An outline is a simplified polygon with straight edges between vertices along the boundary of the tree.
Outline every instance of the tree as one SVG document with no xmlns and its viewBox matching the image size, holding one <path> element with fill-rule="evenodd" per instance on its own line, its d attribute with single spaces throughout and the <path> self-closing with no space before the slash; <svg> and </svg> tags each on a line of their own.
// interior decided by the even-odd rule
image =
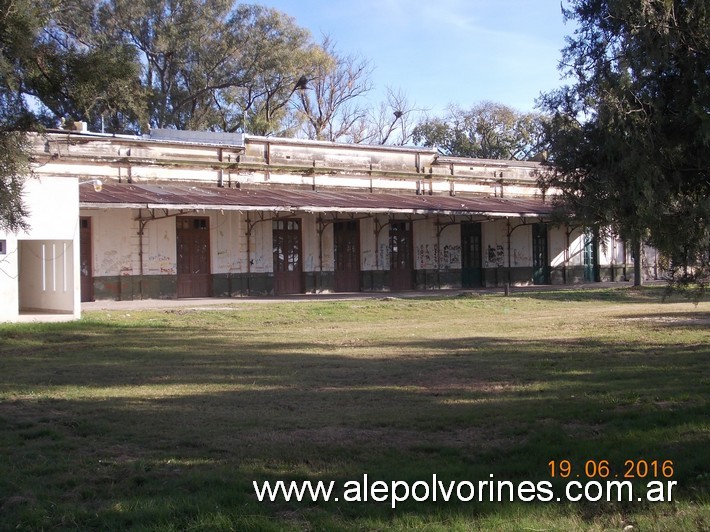
<svg viewBox="0 0 710 532">
<path fill-rule="evenodd" d="M 636 250 L 644 240 L 669 257 L 672 282 L 683 284 L 698 282 L 703 289 L 710 279 L 709 257 L 710 247 L 710 28 L 710 7 L 705 0 L 573 0 L 563 14 L 568 19 L 576 21 L 578 28 L 563 51 L 562 69 L 575 80 L 574 84 L 544 96 L 540 104 L 553 114 L 548 130 L 553 165 L 550 173 L 540 179 L 542 186 L 559 190 L 560 205 L 585 224 L 614 232 L 633 243 Z M 637 255 L 636 282 L 640 283 L 640 261 Z"/>
<path fill-rule="evenodd" d="M 519 112 L 507 106 L 491 102 L 483 102 L 467 110 L 454 105 L 449 106 L 445 117 L 435 117 L 426 119 L 414 129 L 414 141 L 427 146 L 435 146 L 444 154 L 454 156 L 496 159 L 509 159 L 524 160 L 532 158 L 544 151 L 543 138 L 543 128 L 544 118 L 541 114 Z"/>
<path fill-rule="evenodd" d="M 307 84 L 298 89 L 297 109 L 304 122 L 304 131 L 307 138 L 318 140 L 336 141 L 351 133 L 354 125 L 365 117 L 367 111 L 357 104 L 357 100 L 372 89 L 371 77 L 372 69 L 369 61 L 354 55 L 343 55 L 338 52 L 331 37 L 325 35 L 321 42 L 322 57 L 309 77 L 304 78 Z"/>
<path fill-rule="evenodd" d="M 26 144 L 26 137 L 23 133 L 8 131 L 0 131 L 0 230 L 14 232 L 28 228 L 25 219 L 27 215 L 22 199 L 22 190 L 25 179 L 29 172 L 29 148 Z"/>
<path fill-rule="evenodd" d="M 34 118 L 23 96 L 23 67 L 33 56 L 34 39 L 41 27 L 42 13 L 32 1 L 0 0 L 0 230 L 15 232 L 27 228 L 25 220 L 27 214 L 22 199 L 22 191 L 24 180 L 29 172 L 29 149 L 21 130 L 30 128 L 35 124 Z"/>
<path fill-rule="evenodd" d="M 146 101 L 140 89 L 138 75 L 141 69 L 134 48 L 105 38 L 95 31 L 94 3 L 87 0 L 44 0 L 34 3 L 38 26 L 27 43 L 24 54 L 15 55 L 18 65 L 19 87 L 24 99 L 31 97 L 34 103 L 32 114 L 37 122 L 54 127 L 60 118 L 87 121 L 94 128 L 99 128 L 107 120 L 107 129 L 114 132 L 138 128 L 138 122 L 145 121 Z"/>
<path fill-rule="evenodd" d="M 288 121 L 288 104 L 295 82 L 311 68 L 317 54 L 309 33 L 296 25 L 292 18 L 276 10 L 254 5 L 239 5 L 233 0 L 108 0 L 99 5 L 97 33 L 112 41 L 121 42 L 135 48 L 144 67 L 141 76 L 141 85 L 149 95 L 149 123 L 152 127 L 185 129 L 234 131 L 243 130 L 258 134 L 271 134 L 282 131 L 282 121 Z"/>
<path fill-rule="evenodd" d="M 361 132 L 366 142 L 383 145 L 388 144 L 393 145 L 404 146 L 412 141 L 414 132 L 414 125 L 422 110 L 416 107 L 415 103 L 411 102 L 402 90 L 395 90 L 389 87 L 386 90 L 386 99 L 370 111 Z"/>
<path fill-rule="evenodd" d="M 125 122 L 135 123 L 139 120 L 143 102 L 135 84 L 140 67 L 131 48 L 105 40 L 86 39 L 92 34 L 94 2 L 86 0 L 0 0 L 0 131 L 0 228 L 12 231 L 26 229 L 26 213 L 22 200 L 23 181 L 32 174 L 26 131 L 41 132 L 44 127 L 56 127 L 59 118 L 82 119 L 98 124 L 105 115 L 110 120 L 109 129 L 122 129 Z"/>
<path fill-rule="evenodd" d="M 242 130 L 261 135 L 294 136 L 302 124 L 302 119 L 297 109 L 295 93 L 298 87 L 303 87 L 309 78 L 313 78 L 322 64 L 332 61 L 323 49 L 311 41 L 310 33 L 296 25 L 292 18 L 278 11 L 270 10 L 265 13 L 251 30 L 252 67 L 244 85 L 233 89 L 237 96 L 234 101 L 239 109 L 243 109 L 242 122 Z"/>
</svg>

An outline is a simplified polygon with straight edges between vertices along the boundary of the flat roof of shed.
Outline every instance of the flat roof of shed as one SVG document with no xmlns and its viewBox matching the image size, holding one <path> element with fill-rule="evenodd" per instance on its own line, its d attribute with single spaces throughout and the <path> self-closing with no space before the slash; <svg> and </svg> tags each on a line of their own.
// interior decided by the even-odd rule
<svg viewBox="0 0 710 532">
<path fill-rule="evenodd" d="M 142 209 L 267 211 L 280 212 L 319 212 L 464 215 L 478 215 L 490 217 L 541 217 L 551 214 L 553 206 L 538 199 L 504 198 L 467 195 L 423 195 L 326 189 L 312 190 L 285 188 L 238 188 L 204 187 L 184 185 L 105 184 L 99 192 L 90 187 L 80 187 L 80 207 L 85 208 L 129 208 Z"/>
</svg>

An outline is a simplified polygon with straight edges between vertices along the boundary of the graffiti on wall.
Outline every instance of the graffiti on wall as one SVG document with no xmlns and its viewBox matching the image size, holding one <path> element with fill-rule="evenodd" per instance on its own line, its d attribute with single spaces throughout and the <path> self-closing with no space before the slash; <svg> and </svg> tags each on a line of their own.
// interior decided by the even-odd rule
<svg viewBox="0 0 710 532">
<path fill-rule="evenodd" d="M 500 244 L 495 245 L 497 246 L 488 245 L 486 259 L 487 257 L 487 266 L 500 267 L 504 267 L 504 247 Z"/>
<path fill-rule="evenodd" d="M 156 272 L 162 275 L 172 275 L 176 274 L 176 269 L 175 260 L 172 258 L 162 254 L 156 254 L 154 255 L 150 255 L 146 257 L 146 269 L 150 272 Z"/>
<path fill-rule="evenodd" d="M 443 260 L 441 264 L 443 268 L 455 267 L 459 267 L 461 264 L 461 245 L 445 245 L 443 249 Z"/>
<path fill-rule="evenodd" d="M 228 250 L 219 250 L 217 253 L 216 271 L 226 271 L 230 273 L 241 272 L 243 267 L 243 260 L 233 254 L 230 254 Z"/>
<path fill-rule="evenodd" d="M 415 248 L 415 263 L 419 269 L 432 268 L 440 268 L 447 269 L 453 267 L 459 267 L 461 262 L 461 245 L 446 245 L 440 249 L 439 245 L 421 244 Z"/>
<path fill-rule="evenodd" d="M 97 275 L 131 275 L 133 270 L 132 265 L 132 258 L 130 254 L 126 255 L 120 255 L 116 250 L 110 250 L 105 252 L 98 264 Z"/>
<path fill-rule="evenodd" d="M 424 269 L 428 264 L 432 264 L 432 253 L 429 244 L 422 244 L 417 246 L 415 250 L 415 261 L 420 269 Z"/>
<path fill-rule="evenodd" d="M 436 268 L 448 269 L 460 267 L 461 261 L 462 249 L 460 245 L 444 245 L 440 252 L 439 246 L 430 244 L 422 244 L 414 247 L 414 267 L 419 269 Z M 390 266 L 390 250 L 388 244 L 381 243 L 377 249 L 377 258 L 372 250 L 362 250 L 362 265 L 364 269 L 369 269 L 374 268 L 376 264 L 382 269 L 387 270 Z"/>
<path fill-rule="evenodd" d="M 270 271 L 272 257 L 267 258 L 263 255 L 253 255 L 250 260 L 250 271 L 253 273 L 261 273 Z"/>
</svg>

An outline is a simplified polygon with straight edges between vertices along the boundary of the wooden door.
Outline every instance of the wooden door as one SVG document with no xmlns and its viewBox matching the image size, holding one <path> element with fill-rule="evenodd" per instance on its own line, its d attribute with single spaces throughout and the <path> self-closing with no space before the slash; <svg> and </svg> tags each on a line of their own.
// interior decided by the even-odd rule
<svg viewBox="0 0 710 532">
<path fill-rule="evenodd" d="M 359 222 L 354 220 L 335 222 L 333 227 L 334 239 L 334 257 L 335 261 L 334 284 L 334 288 L 336 292 L 352 292 L 360 290 L 360 261 L 359 230 Z"/>
<path fill-rule="evenodd" d="M 93 278 L 92 236 L 91 225 L 91 217 L 80 217 L 80 260 L 81 270 L 80 274 L 81 284 L 81 302 L 94 301 Z"/>
<path fill-rule="evenodd" d="M 212 293 L 211 286 L 209 218 L 203 217 L 178 217 L 176 232 L 177 254 L 177 298 L 204 297 L 210 297 Z"/>
<path fill-rule="evenodd" d="M 275 294 L 296 294 L 304 292 L 304 284 L 302 266 L 302 246 L 301 219 L 288 219 L 286 220 L 276 220 L 272 221 L 273 248 L 274 290 Z"/>
<path fill-rule="evenodd" d="M 482 286 L 482 252 L 481 223 L 463 223 L 461 226 L 462 268 L 462 284 L 463 288 L 474 288 Z"/>
<path fill-rule="evenodd" d="M 390 245 L 390 290 L 412 290 L 414 281 L 412 225 L 411 221 L 391 221 L 389 235 Z"/>
<path fill-rule="evenodd" d="M 532 226 L 533 270 L 533 283 L 537 285 L 542 284 L 549 284 L 548 238 L 547 226 L 542 223 L 537 223 Z"/>
</svg>

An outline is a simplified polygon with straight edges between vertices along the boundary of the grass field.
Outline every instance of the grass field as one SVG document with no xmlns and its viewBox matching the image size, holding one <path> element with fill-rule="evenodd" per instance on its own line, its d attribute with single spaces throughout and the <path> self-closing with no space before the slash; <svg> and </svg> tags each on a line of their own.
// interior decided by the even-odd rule
<svg viewBox="0 0 710 532">
<path fill-rule="evenodd" d="M 82 321 L 65 324 L 0 325 L 0 529 L 195 530 L 626 530 L 710 530 L 710 302 L 663 301 L 659 289 L 617 289 L 516 294 L 268 303 L 240 302 L 227 309 L 189 308 L 133 312 L 109 311 L 86 313 Z M 632 467 L 634 495 L 632 502 L 515 502 L 405 501 L 392 508 L 390 501 L 344 502 L 342 487 L 350 480 L 430 482 L 434 473 L 443 483 L 480 480 L 549 481 L 557 496 L 572 479 L 606 481 Z M 340 501 L 258 502 L 253 480 L 334 480 Z M 677 481 L 670 502 L 636 501 L 650 480 Z M 573 467 L 568 479 L 558 476 L 565 459 Z M 586 473 L 604 473 L 607 464 L 610 476 L 588 479 Z M 558 469 L 552 479 L 550 461 Z"/>
</svg>

